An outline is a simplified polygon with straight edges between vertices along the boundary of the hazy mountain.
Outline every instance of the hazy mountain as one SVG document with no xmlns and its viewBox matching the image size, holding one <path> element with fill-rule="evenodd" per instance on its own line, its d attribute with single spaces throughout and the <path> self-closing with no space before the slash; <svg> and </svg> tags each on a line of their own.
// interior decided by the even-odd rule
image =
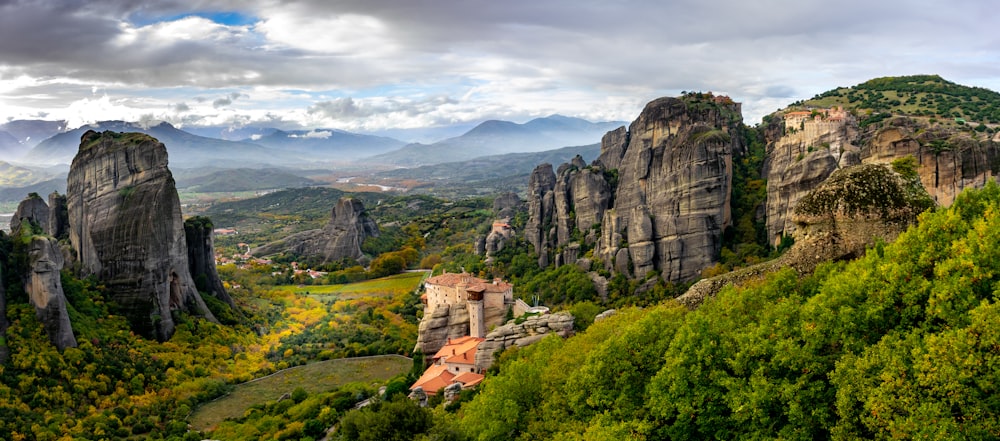
<svg viewBox="0 0 1000 441">
<path fill-rule="evenodd" d="M 257 169 L 240 168 L 236 169 L 201 169 L 200 173 L 189 170 L 179 170 L 174 173 L 177 188 L 194 192 L 222 192 L 293 188 L 313 186 L 321 183 L 301 176 L 293 171 L 277 169 Z"/>
<path fill-rule="evenodd" d="M 484 156 L 511 153 L 544 151 L 566 146 L 597 143 L 605 133 L 624 124 L 620 122 L 604 122 L 594 123 L 581 119 L 554 115 L 549 117 L 535 119 L 523 124 L 506 121 L 492 120 L 484 122 L 459 137 L 451 138 L 431 144 L 411 144 L 395 151 L 369 158 L 365 161 L 409 167 L 459 161 Z"/>
<path fill-rule="evenodd" d="M 600 143 L 587 145 L 568 147 L 540 152 L 516 153 L 481 157 L 469 160 L 393 170 L 376 173 L 375 176 L 381 178 L 415 180 L 427 183 L 415 189 L 417 191 L 457 197 L 483 193 L 488 194 L 501 191 L 510 191 L 521 192 L 526 189 L 529 175 L 538 164 L 549 163 L 555 166 L 568 162 L 578 154 L 588 163 L 597 158 L 600 153 Z"/>
<path fill-rule="evenodd" d="M 0 158 L 11 160 L 11 159 L 15 159 L 23 154 L 27 149 L 22 146 L 18 139 L 8 132 L 4 131 L 0 131 Z"/>
<path fill-rule="evenodd" d="M 300 162 L 299 158 L 252 143 L 229 141 L 195 135 L 178 129 L 165 122 L 149 127 L 121 121 L 105 121 L 58 134 L 44 141 L 35 147 L 22 159 L 27 163 L 44 164 L 70 163 L 78 150 L 81 135 L 88 130 L 102 131 L 107 130 L 123 132 L 141 132 L 151 135 L 167 146 L 171 167 L 191 167 L 208 164 L 222 167 L 235 168 L 242 166 L 287 164 Z"/>
<path fill-rule="evenodd" d="M 253 139 L 252 142 L 266 147 L 299 153 L 314 160 L 327 161 L 351 160 L 392 151 L 404 146 L 404 142 L 395 139 L 384 137 L 358 134 L 334 129 L 318 129 L 312 130 L 281 131 L 277 130 L 268 135 Z"/>
<path fill-rule="evenodd" d="M 252 126 L 239 127 L 237 128 L 225 126 L 206 126 L 202 127 L 196 126 L 182 127 L 182 129 L 190 133 L 201 136 L 232 141 L 251 140 L 272 134 L 279 129 L 270 127 Z"/>
<path fill-rule="evenodd" d="M 31 193 L 36 193 L 40 195 L 44 198 L 53 191 L 57 191 L 64 195 L 66 191 L 67 179 L 65 173 L 63 175 L 28 185 L 12 187 L 0 187 L 0 203 L 9 202 L 18 202 L 24 199 Z"/>
<path fill-rule="evenodd" d="M 14 120 L 0 125 L 0 131 L 4 131 L 9 133 L 21 143 L 29 148 L 34 146 L 48 138 L 67 130 L 66 121 L 26 120 Z"/>
</svg>

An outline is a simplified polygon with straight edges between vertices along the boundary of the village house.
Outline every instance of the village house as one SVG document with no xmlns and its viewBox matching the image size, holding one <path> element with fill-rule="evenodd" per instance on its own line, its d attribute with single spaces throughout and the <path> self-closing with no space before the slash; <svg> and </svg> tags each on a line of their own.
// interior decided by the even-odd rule
<svg viewBox="0 0 1000 441">
<path fill-rule="evenodd" d="M 479 344 L 485 339 L 469 336 L 452 339 L 435 354 L 431 358 L 431 366 L 427 368 L 422 376 L 410 387 L 411 391 L 419 387 L 423 389 L 427 395 L 434 395 L 440 390 L 454 383 L 460 383 L 463 389 L 473 388 L 483 380 L 484 376 L 475 369 L 475 357 Z"/>
<path fill-rule="evenodd" d="M 490 327 L 502 324 L 508 309 L 514 304 L 513 293 L 513 285 L 494 278 L 492 282 L 464 273 L 446 273 L 425 280 L 425 293 L 421 296 L 421 300 L 424 305 L 424 317 L 430 317 L 436 309 L 453 305 L 464 305 L 468 308 L 469 318 L 469 333 L 472 337 L 483 338 Z"/>
</svg>

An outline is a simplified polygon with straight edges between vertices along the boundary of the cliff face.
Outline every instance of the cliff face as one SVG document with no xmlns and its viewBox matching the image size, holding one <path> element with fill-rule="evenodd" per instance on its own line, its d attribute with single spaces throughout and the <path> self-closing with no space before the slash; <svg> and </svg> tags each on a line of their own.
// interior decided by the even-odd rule
<svg viewBox="0 0 1000 441">
<path fill-rule="evenodd" d="M 415 349 L 419 350 L 426 355 L 434 355 L 450 339 L 470 335 L 469 316 L 466 304 L 450 304 L 435 309 L 429 317 L 425 316 L 420 322 L 418 330 L 418 338 Z"/>
<path fill-rule="evenodd" d="M 70 347 L 76 347 L 77 343 L 72 328 L 67 308 L 67 303 L 61 283 L 60 272 L 65 264 L 57 242 L 54 238 L 39 235 L 31 237 L 28 247 L 28 272 L 25 276 L 25 288 L 31 304 L 35 307 L 36 315 L 44 327 L 52 344 L 60 350 Z"/>
<path fill-rule="evenodd" d="M 207 293 L 225 303 L 235 310 L 237 306 L 230 295 L 225 290 L 216 270 L 213 240 L 213 225 L 209 219 L 205 217 L 196 216 L 185 220 L 184 225 L 185 237 L 188 256 L 189 269 L 198 290 Z"/>
<path fill-rule="evenodd" d="M 730 223 L 730 201 L 733 153 L 742 151 L 742 121 L 739 104 L 717 98 L 691 95 L 683 98 L 663 98 L 650 102 L 628 129 L 619 128 L 604 135 L 600 157 L 588 166 L 578 158 L 552 174 L 550 165 L 539 166 L 532 175 L 529 185 L 529 220 L 525 234 L 538 252 L 543 266 L 553 260 L 558 264 L 574 264 L 586 248 L 593 247 L 595 257 L 607 267 L 640 279 L 651 271 L 659 271 L 664 279 L 671 281 L 691 280 L 719 257 L 723 229 Z M 550 256 L 560 249 L 563 253 Z"/>
<path fill-rule="evenodd" d="M 341 198 L 331 212 L 331 219 L 323 229 L 302 232 L 252 250 L 253 255 L 266 255 L 281 252 L 289 252 L 297 255 L 319 257 L 324 262 L 336 261 L 346 258 L 361 260 L 364 256 L 360 246 L 367 237 L 379 237 L 379 230 L 375 221 L 368 215 L 362 202 L 353 198 Z"/>
<path fill-rule="evenodd" d="M 678 302 L 694 308 L 726 286 L 763 278 L 768 274 L 785 267 L 791 267 L 803 274 L 811 273 L 820 262 L 861 257 L 869 247 L 880 241 L 891 242 L 916 220 L 918 214 L 934 206 L 934 202 L 919 181 L 918 176 L 904 176 L 881 164 L 860 164 L 836 170 L 824 182 L 801 197 L 792 211 L 794 246 L 779 258 L 718 276 L 698 281 L 683 295 L 677 298 Z"/>
<path fill-rule="evenodd" d="M 485 371 L 491 367 L 496 352 L 513 346 L 522 347 L 532 344 L 551 334 L 555 334 L 565 338 L 573 334 L 574 317 L 569 312 L 558 312 L 560 313 L 538 315 L 527 318 L 524 322 L 519 324 L 514 321 L 510 321 L 490 332 L 479 346 L 476 353 L 475 362 L 476 368 Z"/>
<path fill-rule="evenodd" d="M 53 192 L 48 197 L 49 214 L 48 219 L 48 226 L 46 230 L 47 234 L 58 239 L 64 239 L 68 237 L 69 222 L 68 213 L 67 199 L 65 195 L 61 195 L 57 192 Z"/>
<path fill-rule="evenodd" d="M 1000 171 L 1000 148 L 991 140 L 978 139 L 970 133 L 951 127 L 930 123 L 925 119 L 899 116 L 888 119 L 878 127 L 871 126 L 866 130 L 860 130 L 854 116 L 848 112 L 823 110 L 816 112 L 788 112 L 777 117 L 767 130 L 768 149 L 764 173 L 767 178 L 766 216 L 769 242 L 776 245 L 783 235 L 793 236 L 796 228 L 793 211 L 802 197 L 819 186 L 837 170 L 859 164 L 889 164 L 896 159 L 911 156 L 917 159 L 919 180 L 935 202 L 941 205 L 950 205 L 957 194 L 967 187 L 980 188 Z"/>
<path fill-rule="evenodd" d="M 807 193 L 817 187 L 837 169 L 859 163 L 858 148 L 854 143 L 858 136 L 857 122 L 850 114 L 836 114 L 832 117 L 825 114 L 806 112 L 807 116 L 791 113 L 775 118 L 766 130 L 768 142 L 764 174 L 767 179 L 766 217 L 769 243 L 776 246 L 784 235 L 792 235 L 795 228 L 792 213 L 799 200 Z"/>
<path fill-rule="evenodd" d="M 861 152 L 861 160 L 865 163 L 888 163 L 897 158 L 909 155 L 917 159 L 919 166 L 917 170 L 922 184 L 938 205 L 950 206 L 957 194 L 967 187 L 980 188 L 1000 171 L 1000 150 L 994 141 L 974 139 L 970 134 L 938 126 L 928 126 L 926 122 L 904 117 L 898 117 L 887 121 L 885 125 L 870 135 Z"/>
<path fill-rule="evenodd" d="M 69 215 L 69 236 L 84 275 L 95 275 L 104 282 L 112 299 L 121 306 L 133 329 L 139 334 L 164 340 L 173 334 L 174 326 L 173 311 L 185 311 L 214 320 L 197 291 L 190 273 L 179 200 L 172 175 L 167 166 L 167 153 L 164 145 L 148 135 L 134 133 L 88 132 L 82 135 L 80 149 L 71 166 L 67 184 L 67 204 Z"/>
</svg>

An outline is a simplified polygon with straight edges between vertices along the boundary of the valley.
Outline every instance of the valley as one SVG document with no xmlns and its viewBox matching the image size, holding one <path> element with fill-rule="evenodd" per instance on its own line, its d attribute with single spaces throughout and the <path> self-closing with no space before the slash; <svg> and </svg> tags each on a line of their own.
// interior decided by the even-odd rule
<svg viewBox="0 0 1000 441">
<path fill-rule="evenodd" d="M 449 440 L 767 438 L 823 439 L 947 437 L 989 438 L 997 433 L 995 313 L 1000 196 L 1000 94 L 925 75 L 879 78 L 789 104 L 751 127 L 743 121 L 743 104 L 707 91 L 651 100 L 631 123 L 594 123 L 556 115 L 523 123 L 487 121 L 458 136 L 423 144 L 330 130 L 254 130 L 211 141 L 172 126 L 112 122 L 100 127 L 129 131 L 57 132 L 21 157 L 63 159 L 71 138 L 79 140 L 70 168 L 53 175 L 38 165 L 12 165 L 8 183 L 36 185 L 55 179 L 62 188 L 8 200 L 11 233 L 0 236 L 4 291 L 0 324 L 0 431 L 13 439 L 320 439 L 330 431 L 335 439 L 445 439 Z M 481 378 L 423 389 L 430 375 L 458 368 L 467 365 Z M 454 361 L 438 350 L 465 338 L 482 339 L 468 360 Z"/>
</svg>

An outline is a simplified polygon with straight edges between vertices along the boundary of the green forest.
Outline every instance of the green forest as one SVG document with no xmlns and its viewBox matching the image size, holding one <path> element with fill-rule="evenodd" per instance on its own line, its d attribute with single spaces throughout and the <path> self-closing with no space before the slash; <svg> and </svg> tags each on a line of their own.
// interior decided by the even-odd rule
<svg viewBox="0 0 1000 441">
<path fill-rule="evenodd" d="M 1000 319 L 996 298 L 1000 281 L 1000 186 L 991 183 L 984 189 L 964 192 L 951 208 L 922 214 L 918 224 L 891 244 L 878 244 L 858 261 L 823 264 L 811 275 L 801 278 L 788 268 L 750 286 L 727 289 L 694 312 L 668 301 L 644 308 L 625 308 L 568 340 L 550 337 L 531 347 L 502 354 L 498 372 L 488 377 L 476 396 L 456 409 L 404 410 L 424 415 L 388 429 L 373 423 L 369 432 L 341 434 L 343 439 L 446 439 L 493 440 L 573 439 L 590 440 L 629 439 L 996 439 L 1000 434 Z M 408 404 L 392 402 L 356 417 L 375 421 L 396 418 Z"/>
</svg>

